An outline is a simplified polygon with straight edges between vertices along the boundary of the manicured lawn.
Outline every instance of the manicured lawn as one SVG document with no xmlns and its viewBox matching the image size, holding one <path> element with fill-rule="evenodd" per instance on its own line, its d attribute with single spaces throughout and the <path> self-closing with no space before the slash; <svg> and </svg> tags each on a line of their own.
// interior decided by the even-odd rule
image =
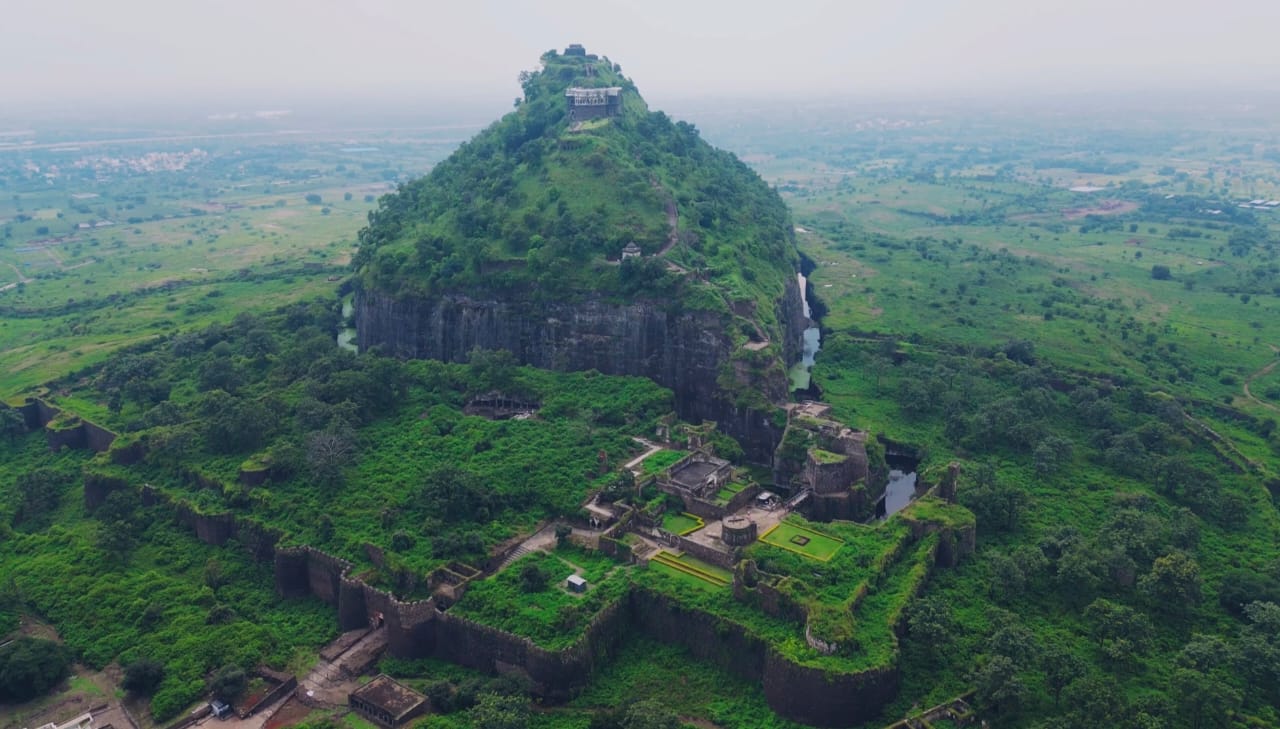
<svg viewBox="0 0 1280 729">
<path fill-rule="evenodd" d="M 781 522 L 760 537 L 760 541 L 773 546 L 800 554 L 822 562 L 830 560 L 843 544 L 843 540 L 838 539 L 810 529 L 786 522 Z"/>
<path fill-rule="evenodd" d="M 746 488 L 748 484 L 737 481 L 731 481 L 722 487 L 716 494 L 715 501 L 719 503 L 726 503 Z"/>
<path fill-rule="evenodd" d="M 692 514 L 667 511 L 663 517 L 662 528 L 669 532 L 682 536 L 702 528 L 706 524 L 702 519 Z"/>
<path fill-rule="evenodd" d="M 705 588 L 709 587 L 718 588 L 726 587 L 732 583 L 732 575 L 728 571 L 686 555 L 678 555 L 662 550 L 649 563 L 651 568 L 671 574 L 699 587 Z"/>
</svg>

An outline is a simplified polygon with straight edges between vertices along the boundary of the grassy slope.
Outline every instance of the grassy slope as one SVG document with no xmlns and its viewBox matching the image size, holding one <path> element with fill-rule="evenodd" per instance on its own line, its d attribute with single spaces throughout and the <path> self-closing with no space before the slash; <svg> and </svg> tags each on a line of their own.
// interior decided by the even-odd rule
<svg viewBox="0 0 1280 729">
<path fill-rule="evenodd" d="M 801 249 L 821 264 L 810 278 L 828 310 L 824 348 L 851 347 L 865 351 L 862 367 L 820 358 L 815 373 L 826 397 L 849 422 L 928 447 L 936 464 L 955 453 L 937 418 L 913 416 L 900 406 L 902 380 L 895 368 L 871 357 L 877 344 L 859 342 L 867 333 L 896 337 L 908 361 L 930 362 L 935 353 L 996 346 L 1013 337 L 1031 340 L 1041 358 L 1062 368 L 1127 377 L 1139 388 L 1168 391 L 1184 399 L 1188 411 L 1231 440 L 1265 469 L 1274 472 L 1277 462 L 1275 442 L 1212 409 L 1211 404 L 1224 401 L 1254 416 L 1276 415 L 1242 397 L 1239 385 L 1246 375 L 1275 358 L 1267 343 L 1280 340 L 1275 298 L 1255 295 L 1248 303 L 1213 288 L 1232 284 L 1255 260 L 1224 260 L 1218 250 L 1227 234 L 1213 231 L 1209 240 L 1168 240 L 1169 223 L 1135 217 L 1140 233 L 1056 231 L 1029 224 L 1060 222 L 1059 208 L 1079 204 L 1079 198 L 1056 192 L 1019 207 L 1030 186 L 953 181 L 947 185 L 892 180 L 859 182 L 857 192 L 798 200 L 797 220 L 814 232 L 801 237 Z M 1147 494 L 1167 516 L 1170 506 L 1148 483 L 1121 476 L 1084 455 L 1086 434 L 1063 422 L 1064 433 L 1078 443 L 1072 463 L 1052 478 L 1035 477 L 1024 455 L 995 456 L 1002 478 L 1031 496 L 1033 507 L 1015 533 L 1000 535 L 979 527 L 979 555 L 956 570 L 940 572 L 929 590 L 952 608 L 957 627 L 951 640 L 940 646 L 909 645 L 905 688 L 890 715 L 916 703 L 930 705 L 966 690 L 974 656 L 984 652 L 992 624 L 991 557 L 1036 542 L 1066 523 L 1089 535 L 1100 533 L 1114 512 L 1116 492 Z M 1003 605 L 1020 616 L 1042 645 L 1059 644 L 1081 656 L 1132 700 L 1151 695 L 1168 697 L 1173 658 L 1193 633 L 1233 635 L 1239 625 L 1216 605 L 1217 588 L 1226 569 L 1242 567 L 1260 570 L 1280 556 L 1274 535 L 1280 534 L 1280 521 L 1259 479 L 1226 474 L 1212 458 L 1197 456 L 1202 466 L 1218 473 L 1224 491 L 1239 494 L 1248 504 L 1247 523 L 1234 526 L 1199 519 L 1200 541 L 1194 551 L 1204 580 L 1202 603 L 1186 617 L 1156 620 L 1154 648 L 1131 669 L 1110 669 L 1089 635 L 1091 623 L 1042 581 Z M 963 225 L 921 220 L 921 211 L 944 216 L 978 208 L 983 200 L 1012 201 L 1007 222 Z M 1023 719 L 1055 712 L 1041 673 L 1029 668 L 1023 679 L 1030 688 Z M 1155 281 L 1149 273 L 1153 264 L 1169 265 L 1176 281 Z"/>
</svg>

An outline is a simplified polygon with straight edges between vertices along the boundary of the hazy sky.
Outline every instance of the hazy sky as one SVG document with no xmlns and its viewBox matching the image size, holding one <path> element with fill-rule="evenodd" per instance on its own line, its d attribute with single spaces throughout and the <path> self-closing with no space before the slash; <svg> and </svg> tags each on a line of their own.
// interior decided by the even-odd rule
<svg viewBox="0 0 1280 729">
<path fill-rule="evenodd" d="M 511 99 L 517 94 L 516 72 L 535 67 L 539 53 L 577 41 L 619 63 L 650 101 L 709 93 L 725 95 L 809 95 L 828 89 L 841 96 L 933 94 L 980 95 L 986 92 L 1033 89 L 1078 91 L 1227 84 L 1280 89 L 1280 7 L 1272 0 L 973 0 L 898 0 L 826 2 L 819 0 L 554 0 L 531 2 L 492 0 L 12 0 L 3 9 L 4 39 L 0 46 L 0 106 L 74 100 L 200 99 L 295 102 L 321 92 L 331 97 L 404 95 L 414 99 L 458 97 Z"/>
</svg>

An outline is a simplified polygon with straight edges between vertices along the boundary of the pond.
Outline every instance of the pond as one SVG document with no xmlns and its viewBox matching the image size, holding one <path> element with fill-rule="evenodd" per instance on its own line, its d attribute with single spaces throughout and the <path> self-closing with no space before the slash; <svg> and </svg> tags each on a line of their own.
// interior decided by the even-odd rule
<svg viewBox="0 0 1280 729">
<path fill-rule="evenodd" d="M 919 464 L 919 459 L 896 451 L 896 447 L 891 445 L 885 459 L 890 469 L 888 481 L 884 494 L 877 503 L 875 512 L 877 518 L 886 518 L 904 508 L 917 498 L 918 478 L 916 470 Z"/>
</svg>

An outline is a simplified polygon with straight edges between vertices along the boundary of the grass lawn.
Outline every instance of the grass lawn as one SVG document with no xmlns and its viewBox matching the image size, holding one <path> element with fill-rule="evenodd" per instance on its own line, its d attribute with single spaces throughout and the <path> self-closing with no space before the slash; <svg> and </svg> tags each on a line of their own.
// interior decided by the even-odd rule
<svg viewBox="0 0 1280 729">
<path fill-rule="evenodd" d="M 759 539 L 764 543 L 823 562 L 829 561 L 844 543 L 844 541 L 804 527 L 783 521 L 764 533 Z"/>
<path fill-rule="evenodd" d="M 649 563 L 651 568 L 673 575 L 701 588 L 721 588 L 729 586 L 732 582 L 732 574 L 723 569 L 686 555 L 676 555 L 665 550 L 659 552 Z"/>
<path fill-rule="evenodd" d="M 669 450 L 665 449 L 657 452 L 642 462 L 641 466 L 643 475 L 652 475 L 657 474 L 665 470 L 685 456 L 687 452 L 676 450 Z"/>
<path fill-rule="evenodd" d="M 731 481 L 722 487 L 716 494 L 715 501 L 722 504 L 726 503 L 746 488 L 748 484 L 736 481 Z"/>
<path fill-rule="evenodd" d="M 702 528 L 706 524 L 703 520 L 695 515 L 686 513 L 677 513 L 668 511 L 663 516 L 662 528 L 671 533 L 683 536 Z"/>
</svg>

